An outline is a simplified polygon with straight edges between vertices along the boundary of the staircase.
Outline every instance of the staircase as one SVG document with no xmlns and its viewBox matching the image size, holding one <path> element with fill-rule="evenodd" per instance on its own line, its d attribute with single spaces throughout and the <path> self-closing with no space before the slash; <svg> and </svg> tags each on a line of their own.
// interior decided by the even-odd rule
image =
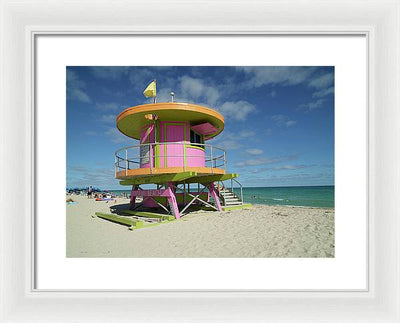
<svg viewBox="0 0 400 323">
<path fill-rule="evenodd" d="M 242 205 L 243 203 L 239 196 L 236 195 L 232 190 L 225 187 L 226 188 L 219 189 L 218 192 L 223 206 L 233 206 Z"/>
</svg>

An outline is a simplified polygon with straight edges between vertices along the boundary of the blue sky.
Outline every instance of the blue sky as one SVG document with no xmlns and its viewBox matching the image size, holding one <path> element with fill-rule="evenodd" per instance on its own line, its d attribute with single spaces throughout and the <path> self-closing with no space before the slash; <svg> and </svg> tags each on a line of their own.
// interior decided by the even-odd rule
<svg viewBox="0 0 400 323">
<path fill-rule="evenodd" d="M 227 150 L 227 170 L 239 174 L 239 180 L 245 187 L 321 185 L 334 185 L 334 67 L 259 67 L 253 66 L 229 67 L 85 67 L 67 67 L 67 187 L 84 187 L 91 185 L 104 189 L 123 189 L 114 178 L 113 164 L 115 151 L 124 146 L 138 144 L 136 140 L 127 137 L 118 131 L 115 125 L 116 116 L 127 107 L 152 102 L 141 94 L 152 79 L 157 79 L 157 102 L 170 102 L 170 91 L 175 91 L 175 101 L 197 103 L 217 110 L 225 116 L 225 131 L 207 143 Z"/>
</svg>

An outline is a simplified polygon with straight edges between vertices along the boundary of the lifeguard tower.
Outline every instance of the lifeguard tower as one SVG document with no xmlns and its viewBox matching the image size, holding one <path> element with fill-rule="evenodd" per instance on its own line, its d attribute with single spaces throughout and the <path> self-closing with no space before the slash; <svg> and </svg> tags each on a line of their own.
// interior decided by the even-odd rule
<svg viewBox="0 0 400 323">
<path fill-rule="evenodd" d="M 207 144 L 210 139 L 214 138 L 224 130 L 224 117 L 218 112 L 210 108 L 194 104 L 173 102 L 173 93 L 171 93 L 171 102 L 155 103 L 136 106 L 128 108 L 118 115 L 116 122 L 117 127 L 122 134 L 139 141 L 137 145 L 121 148 L 115 152 L 115 177 L 124 186 L 132 186 L 130 198 L 130 210 L 134 211 L 141 208 L 160 208 L 177 219 L 183 215 L 192 207 L 206 207 L 222 212 L 223 207 L 243 205 L 242 188 L 236 178 L 238 174 L 226 172 L 226 153 L 223 149 Z M 233 188 L 234 182 L 240 192 L 240 197 L 234 193 Z M 144 184 L 153 184 L 153 188 L 143 188 Z M 230 180 L 230 188 L 222 182 Z M 137 197 L 142 197 L 142 203 L 137 203 Z"/>
</svg>

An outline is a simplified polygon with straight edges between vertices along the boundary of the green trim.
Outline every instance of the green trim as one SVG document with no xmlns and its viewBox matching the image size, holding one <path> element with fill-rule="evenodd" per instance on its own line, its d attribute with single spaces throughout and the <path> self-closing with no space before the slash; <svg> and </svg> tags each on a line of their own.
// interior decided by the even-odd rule
<svg viewBox="0 0 400 323">
<path fill-rule="evenodd" d="M 112 222 L 129 226 L 129 230 L 134 230 L 142 228 L 146 228 L 159 225 L 162 224 L 169 223 L 171 220 L 166 221 L 162 222 L 150 223 L 146 223 L 143 221 L 135 219 L 125 217 L 112 214 L 97 212 L 96 212 L 94 217 L 97 217 L 108 220 Z M 171 218 L 175 219 L 174 217 Z"/>
<path fill-rule="evenodd" d="M 96 211 L 95 216 L 114 222 L 130 226 L 130 228 L 134 227 L 135 228 L 143 227 L 144 222 L 136 219 L 135 219 L 123 217 L 113 214 L 97 212 Z"/>
<path fill-rule="evenodd" d="M 195 146 L 190 144 L 185 146 L 188 148 L 193 148 L 198 149 L 204 151 L 205 151 L 205 148 L 203 147 Z"/>
<path fill-rule="evenodd" d="M 160 144 L 158 143 L 156 144 L 155 145 L 155 168 L 160 168 Z"/>
<path fill-rule="evenodd" d="M 159 168 L 160 166 L 160 151 L 159 136 L 160 138 L 159 129 L 159 122 L 160 121 L 156 120 L 155 125 L 155 152 L 154 150 L 155 158 L 155 168 Z"/>
<path fill-rule="evenodd" d="M 185 122 L 184 125 L 184 167 L 186 171 L 187 163 L 187 153 L 186 149 L 187 133 L 187 122 Z"/>
<path fill-rule="evenodd" d="M 160 184 L 165 183 L 170 181 L 173 182 L 182 181 L 192 177 L 197 176 L 197 172 L 191 172 L 187 171 L 189 172 L 184 172 L 173 174 L 148 175 L 146 176 L 129 179 L 121 181 L 120 182 L 121 185 L 131 185 L 152 184 Z"/>
<path fill-rule="evenodd" d="M 233 210 L 247 208 L 252 207 L 252 204 L 242 204 L 244 205 L 228 206 L 222 206 L 222 208 L 224 211 L 228 211 Z"/>
<path fill-rule="evenodd" d="M 163 130 L 164 138 L 164 166 L 166 169 L 167 165 L 167 143 L 166 145 L 167 139 L 167 132 L 166 125 L 164 122 L 163 126 L 164 126 Z"/>
<path fill-rule="evenodd" d="M 138 229 L 142 229 L 150 227 L 155 226 L 162 224 L 162 222 L 157 222 L 155 223 L 149 223 L 140 227 L 129 227 L 129 230 L 133 231 L 134 230 Z"/>
<path fill-rule="evenodd" d="M 171 215 L 166 215 L 150 212 L 135 211 L 129 210 L 121 210 L 117 211 L 120 212 L 122 214 L 126 214 L 135 216 L 140 217 L 150 218 L 154 219 L 158 219 L 161 221 L 171 221 L 175 219 L 175 217 Z"/>
<path fill-rule="evenodd" d="M 186 181 L 186 183 L 209 183 L 217 181 L 223 181 L 238 177 L 238 174 L 234 173 L 229 173 L 231 174 L 219 174 L 213 175 L 199 176 L 193 177 L 184 181 Z"/>
</svg>

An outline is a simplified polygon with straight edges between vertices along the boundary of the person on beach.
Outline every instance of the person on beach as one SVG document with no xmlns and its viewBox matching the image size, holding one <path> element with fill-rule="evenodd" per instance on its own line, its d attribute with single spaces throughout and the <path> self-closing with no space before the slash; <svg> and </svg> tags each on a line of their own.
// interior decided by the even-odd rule
<svg viewBox="0 0 400 323">
<path fill-rule="evenodd" d="M 88 193 L 87 194 L 88 198 L 91 198 L 92 194 L 92 186 L 89 186 L 88 189 Z"/>
</svg>

